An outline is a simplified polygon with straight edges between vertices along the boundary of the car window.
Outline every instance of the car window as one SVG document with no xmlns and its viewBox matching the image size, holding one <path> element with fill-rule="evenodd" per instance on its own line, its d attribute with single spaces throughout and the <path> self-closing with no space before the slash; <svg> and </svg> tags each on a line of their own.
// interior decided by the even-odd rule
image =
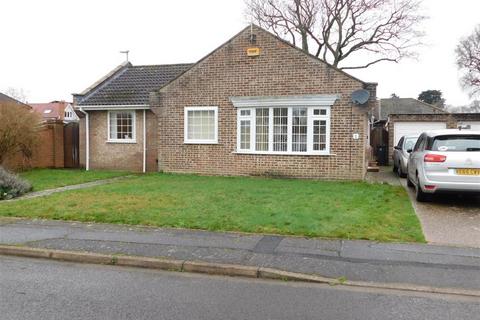
<svg viewBox="0 0 480 320">
<path fill-rule="evenodd" d="M 480 135 L 448 135 L 446 136 L 438 136 L 434 138 L 431 150 L 434 151 L 462 152 L 467 152 L 472 151 L 480 152 Z"/>
<path fill-rule="evenodd" d="M 424 135 L 420 136 L 416 144 L 415 145 L 414 150 L 412 151 L 416 151 L 420 150 L 422 145 L 424 141 L 424 136 L 422 136 Z"/>
<path fill-rule="evenodd" d="M 416 138 L 406 138 L 405 140 L 404 149 L 407 150 L 413 149 L 418 139 L 418 138 L 414 137 Z"/>
<path fill-rule="evenodd" d="M 397 145 L 397 147 L 402 148 L 403 143 L 404 139 L 404 137 L 402 137 L 399 141 Z"/>
</svg>

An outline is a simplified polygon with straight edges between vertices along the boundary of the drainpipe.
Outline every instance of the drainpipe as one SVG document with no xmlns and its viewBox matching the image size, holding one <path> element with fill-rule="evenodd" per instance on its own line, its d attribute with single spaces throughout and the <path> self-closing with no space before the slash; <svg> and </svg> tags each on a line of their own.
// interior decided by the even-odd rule
<svg viewBox="0 0 480 320">
<path fill-rule="evenodd" d="M 89 114 L 86 112 L 85 112 L 80 106 L 79 111 L 86 115 L 86 171 L 89 171 L 90 167 L 90 157 L 89 138 Z"/>
<path fill-rule="evenodd" d="M 146 171 L 146 111 L 144 108 L 143 113 L 143 173 L 147 172 Z"/>
</svg>

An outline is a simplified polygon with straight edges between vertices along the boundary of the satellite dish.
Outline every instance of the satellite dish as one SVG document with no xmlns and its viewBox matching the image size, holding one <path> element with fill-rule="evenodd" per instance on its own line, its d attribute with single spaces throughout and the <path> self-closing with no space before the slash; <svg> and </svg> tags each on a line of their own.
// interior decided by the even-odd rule
<svg viewBox="0 0 480 320">
<path fill-rule="evenodd" d="M 369 91 L 364 89 L 360 89 L 353 92 L 351 96 L 352 100 L 352 102 L 356 104 L 361 105 L 365 104 L 369 99 L 370 97 L 370 93 Z"/>
</svg>

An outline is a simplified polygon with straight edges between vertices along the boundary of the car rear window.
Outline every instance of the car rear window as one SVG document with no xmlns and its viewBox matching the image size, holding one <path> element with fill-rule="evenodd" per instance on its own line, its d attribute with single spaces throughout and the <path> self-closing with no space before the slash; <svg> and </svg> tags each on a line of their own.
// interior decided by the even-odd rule
<svg viewBox="0 0 480 320">
<path fill-rule="evenodd" d="M 440 151 L 459 152 L 480 151 L 480 135 L 447 135 L 445 136 L 438 136 L 434 138 L 431 149 L 433 151 Z"/>
</svg>

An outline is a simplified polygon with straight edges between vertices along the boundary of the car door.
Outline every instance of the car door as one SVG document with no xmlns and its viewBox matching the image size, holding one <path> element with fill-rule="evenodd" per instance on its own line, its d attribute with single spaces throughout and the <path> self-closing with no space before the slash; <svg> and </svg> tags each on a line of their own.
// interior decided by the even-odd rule
<svg viewBox="0 0 480 320">
<path fill-rule="evenodd" d="M 422 134 L 419 138 L 413 149 L 413 150 L 410 155 L 408 162 L 408 174 L 411 179 L 411 181 L 415 181 L 414 179 L 416 175 L 416 171 L 419 165 L 421 165 L 420 161 L 422 152 L 425 145 L 426 139 L 426 135 Z"/>
<path fill-rule="evenodd" d="M 401 165 L 400 164 L 400 160 L 402 149 L 403 144 L 404 140 L 404 137 L 402 137 L 399 141 L 397 145 L 394 149 L 393 154 L 394 165 L 397 166 Z"/>
</svg>

